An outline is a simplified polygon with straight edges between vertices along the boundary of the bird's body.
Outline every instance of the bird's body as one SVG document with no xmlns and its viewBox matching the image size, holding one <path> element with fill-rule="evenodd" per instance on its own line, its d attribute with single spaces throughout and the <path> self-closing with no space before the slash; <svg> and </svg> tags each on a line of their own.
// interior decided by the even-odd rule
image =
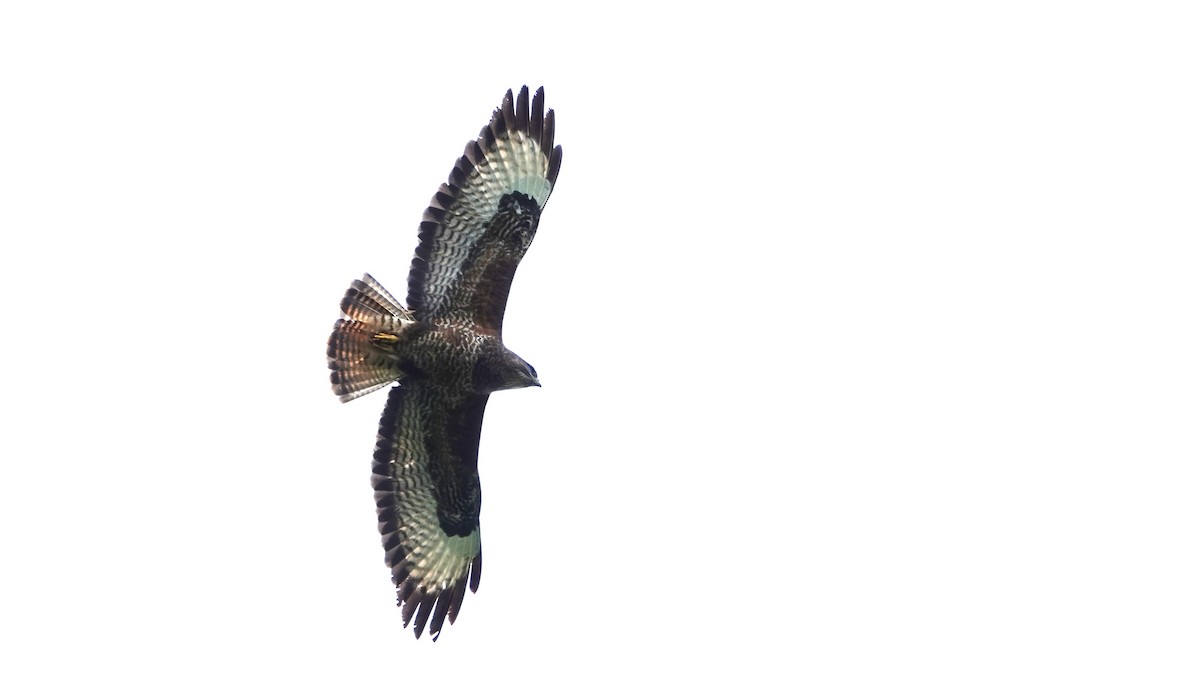
<svg viewBox="0 0 1200 698">
<path fill-rule="evenodd" d="M 387 563 L 392 569 L 405 625 L 415 618 L 415 633 L 419 638 L 427 622 L 435 640 L 446 618 L 455 620 L 467 587 L 478 588 L 480 570 L 478 446 L 482 417 L 491 392 L 540 385 L 533 367 L 503 345 L 501 327 L 509 290 L 516 268 L 532 241 L 561 163 L 561 148 L 553 145 L 554 111 L 544 112 L 541 89 L 534 95 L 531 111 L 527 87 L 515 99 L 510 91 L 488 125 L 460 159 L 426 211 L 409 276 L 408 308 L 403 306 L 369 275 L 353 283 L 341 303 L 343 314 L 329 339 L 328 354 L 334 390 L 344 402 L 399 381 L 391 391 L 380 424 L 372 476 Z"/>
</svg>

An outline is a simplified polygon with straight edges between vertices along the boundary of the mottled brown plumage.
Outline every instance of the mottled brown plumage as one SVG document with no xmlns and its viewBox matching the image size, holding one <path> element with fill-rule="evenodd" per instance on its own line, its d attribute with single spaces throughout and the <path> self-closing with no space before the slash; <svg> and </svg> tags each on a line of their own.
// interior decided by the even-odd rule
<svg viewBox="0 0 1200 698">
<path fill-rule="evenodd" d="M 369 275 L 351 285 L 341 304 L 342 314 L 329 339 L 328 354 L 333 390 L 345 402 L 399 381 L 391 390 L 380 423 L 372 474 L 386 563 L 391 568 L 405 627 L 412 621 L 417 638 L 427 625 L 436 641 L 446 619 L 455 622 L 467 587 L 477 590 L 481 569 L 479 527 L 480 491 L 477 461 L 480 431 L 488 396 L 498 390 L 540 385 L 533 367 L 502 345 L 502 321 L 513 276 L 537 230 L 540 214 L 553 188 L 561 161 L 561 147 L 554 145 L 554 111 L 545 111 L 541 88 L 531 97 L 524 86 L 515 98 L 510 90 L 477 140 L 470 143 L 424 214 L 408 281 L 407 309 Z"/>
</svg>

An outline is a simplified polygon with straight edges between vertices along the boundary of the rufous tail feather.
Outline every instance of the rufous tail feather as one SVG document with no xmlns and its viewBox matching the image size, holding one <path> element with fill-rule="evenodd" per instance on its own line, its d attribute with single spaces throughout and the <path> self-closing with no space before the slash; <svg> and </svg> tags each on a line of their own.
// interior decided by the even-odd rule
<svg viewBox="0 0 1200 698">
<path fill-rule="evenodd" d="M 364 275 L 362 280 L 354 281 L 342 300 L 341 309 L 345 317 L 337 321 L 329 339 L 327 352 L 333 390 L 342 402 L 349 401 L 390 384 L 404 376 L 396 349 L 403 340 L 405 332 L 415 324 L 414 316 L 370 275 Z"/>
</svg>

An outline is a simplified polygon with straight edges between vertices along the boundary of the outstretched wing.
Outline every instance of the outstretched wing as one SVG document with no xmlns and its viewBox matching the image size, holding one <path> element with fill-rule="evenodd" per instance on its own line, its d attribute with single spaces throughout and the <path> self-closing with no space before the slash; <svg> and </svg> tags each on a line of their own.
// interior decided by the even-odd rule
<svg viewBox="0 0 1200 698">
<path fill-rule="evenodd" d="M 481 329 L 499 331 L 514 271 L 532 240 L 542 210 L 554 186 L 561 162 L 561 146 L 554 146 L 554 110 L 544 112 L 544 96 L 540 87 L 530 103 L 528 87 L 522 87 L 514 101 L 511 89 L 477 140 L 470 143 L 426 210 L 420 228 L 419 242 L 409 276 L 408 306 L 419 321 L 440 318 L 471 321 Z"/>
<path fill-rule="evenodd" d="M 428 621 L 431 635 L 436 641 L 446 618 L 454 623 L 468 585 L 476 592 L 482 570 L 479 525 L 480 491 L 477 466 L 479 436 L 487 395 L 459 394 L 421 380 L 410 380 L 392 389 L 382 416 L 374 459 L 372 477 L 386 562 L 391 568 L 405 627 L 415 618 L 414 632 L 419 639 Z"/>
</svg>

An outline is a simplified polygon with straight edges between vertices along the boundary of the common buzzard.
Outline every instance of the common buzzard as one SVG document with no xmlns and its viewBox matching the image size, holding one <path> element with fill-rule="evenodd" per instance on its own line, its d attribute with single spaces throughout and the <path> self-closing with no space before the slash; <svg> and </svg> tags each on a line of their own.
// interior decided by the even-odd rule
<svg viewBox="0 0 1200 698">
<path fill-rule="evenodd" d="M 554 112 L 545 110 L 541 88 L 531 97 L 524 86 L 514 100 L 512 90 L 436 192 L 419 225 L 419 241 L 408 277 L 407 309 L 369 275 L 353 283 L 341 302 L 343 318 L 338 320 L 327 344 L 333 391 L 345 402 L 395 382 L 383 411 L 374 456 L 372 480 L 387 566 L 391 568 L 405 627 L 415 618 L 415 634 L 419 639 L 428 621 L 431 636 L 436 640 L 446 619 L 455 621 L 468 586 L 476 592 L 482 571 L 479 528 L 480 488 L 477 463 L 481 424 L 488 397 L 493 391 L 541 385 L 532 366 L 502 344 L 502 321 L 513 276 L 533 238 L 561 165 L 561 146 L 554 146 Z"/>
</svg>

